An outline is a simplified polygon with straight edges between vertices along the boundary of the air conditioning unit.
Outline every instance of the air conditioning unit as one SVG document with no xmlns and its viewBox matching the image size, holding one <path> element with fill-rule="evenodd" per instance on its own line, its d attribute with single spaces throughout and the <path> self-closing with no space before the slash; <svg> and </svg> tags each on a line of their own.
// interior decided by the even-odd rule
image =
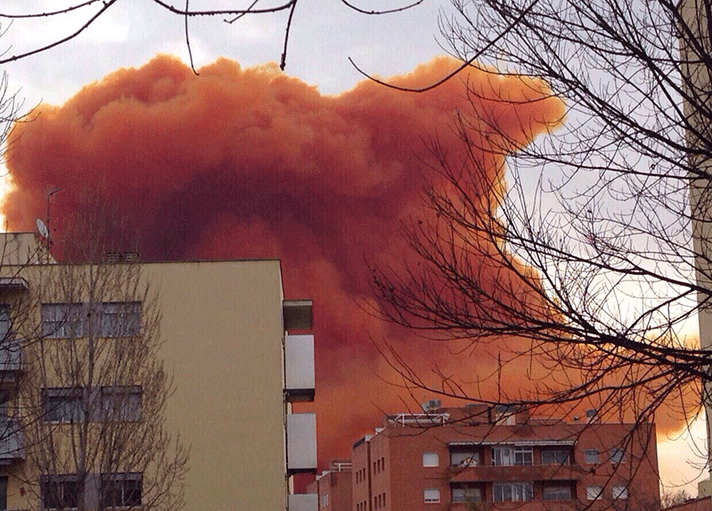
<svg viewBox="0 0 712 511">
<path fill-rule="evenodd" d="M 432 399 L 422 404 L 422 407 L 425 412 L 434 411 L 440 408 L 441 406 L 441 401 L 437 399 Z"/>
</svg>

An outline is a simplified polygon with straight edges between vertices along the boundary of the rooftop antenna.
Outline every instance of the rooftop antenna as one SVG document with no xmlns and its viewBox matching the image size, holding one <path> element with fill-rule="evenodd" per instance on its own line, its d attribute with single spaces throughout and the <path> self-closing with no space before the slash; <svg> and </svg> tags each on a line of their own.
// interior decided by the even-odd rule
<svg viewBox="0 0 712 511">
<path fill-rule="evenodd" d="M 52 195 L 57 193 L 63 189 L 60 187 L 55 187 L 48 190 L 46 194 L 47 196 L 46 221 L 44 226 L 47 234 L 45 235 L 43 234 L 46 240 L 48 251 L 50 248 L 51 241 L 50 218 L 50 204 Z M 39 220 L 38 221 L 38 230 L 40 230 L 40 234 L 42 234 L 42 230 L 40 229 Z"/>
</svg>

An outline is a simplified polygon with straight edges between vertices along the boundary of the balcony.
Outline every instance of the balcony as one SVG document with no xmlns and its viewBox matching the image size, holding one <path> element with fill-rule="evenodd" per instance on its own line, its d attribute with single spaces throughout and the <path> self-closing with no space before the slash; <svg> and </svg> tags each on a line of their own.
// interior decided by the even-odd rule
<svg viewBox="0 0 712 511">
<path fill-rule="evenodd" d="M 284 328 L 286 331 L 297 330 L 311 330 L 312 326 L 312 300 L 283 300 L 283 314 Z"/>
<path fill-rule="evenodd" d="M 7 420 L 0 423 L 0 465 L 9 465 L 15 462 L 24 460 L 25 455 L 24 442 L 25 435 L 18 421 L 14 420 Z"/>
<path fill-rule="evenodd" d="M 289 511 L 318 511 L 319 507 L 318 494 L 312 493 L 314 494 L 290 494 L 288 497 L 288 507 Z"/>
<path fill-rule="evenodd" d="M 583 471 L 578 465 L 564 464 L 566 465 L 524 465 L 502 466 L 474 466 L 464 467 L 450 466 L 450 482 L 477 482 L 542 481 L 567 481 L 580 479 Z"/>
<path fill-rule="evenodd" d="M 21 277 L 0 277 L 0 293 L 23 291 L 26 291 L 28 288 L 28 284 L 27 280 Z"/>
<path fill-rule="evenodd" d="M 290 402 L 305 401 L 313 401 L 315 392 L 314 351 L 314 339 L 313 335 L 286 335 L 285 340 L 285 399 Z"/>
<path fill-rule="evenodd" d="M 317 464 L 316 447 L 316 415 L 312 413 L 287 414 L 287 471 L 289 475 L 297 473 L 316 473 Z"/>
</svg>

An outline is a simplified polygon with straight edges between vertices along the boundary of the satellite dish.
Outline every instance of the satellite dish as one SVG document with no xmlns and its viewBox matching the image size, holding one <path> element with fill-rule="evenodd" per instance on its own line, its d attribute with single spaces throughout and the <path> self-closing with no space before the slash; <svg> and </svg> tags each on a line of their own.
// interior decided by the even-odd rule
<svg viewBox="0 0 712 511">
<path fill-rule="evenodd" d="M 48 240 L 50 236 L 50 233 L 48 228 L 45 223 L 40 219 L 38 218 L 36 221 L 37 230 L 42 237 Z"/>
</svg>

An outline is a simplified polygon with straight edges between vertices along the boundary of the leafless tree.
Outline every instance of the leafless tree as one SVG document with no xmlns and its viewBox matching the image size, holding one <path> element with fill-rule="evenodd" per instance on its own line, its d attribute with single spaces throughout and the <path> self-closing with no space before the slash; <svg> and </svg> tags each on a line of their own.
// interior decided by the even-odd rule
<svg viewBox="0 0 712 511">
<path fill-rule="evenodd" d="M 526 144 L 510 135 L 497 118 L 478 110 L 483 90 L 469 84 L 473 110 L 454 121 L 466 156 L 458 160 L 434 142 L 432 168 L 441 184 L 426 190 L 424 212 L 403 230 L 420 260 L 401 269 L 373 267 L 374 282 L 385 317 L 435 339 L 455 343 L 460 355 L 472 353 L 497 357 L 496 369 L 488 375 L 453 375 L 438 369 L 436 381 L 417 373 L 401 351 L 385 349 L 385 353 L 410 386 L 425 388 L 431 393 L 494 404 L 505 401 L 543 410 L 569 410 L 581 406 L 597 408 L 601 417 L 624 417 L 640 422 L 670 414 L 683 421 L 693 419 L 701 404 L 710 404 L 710 323 L 712 300 L 711 160 L 712 156 L 712 42 L 709 36 L 712 3 L 707 0 L 478 0 L 453 2 L 459 15 L 442 21 L 443 34 L 464 64 L 513 76 L 542 78 L 566 106 L 566 118 L 556 132 Z M 527 375 L 536 382 L 525 389 L 496 383 L 507 380 Z M 690 332 L 698 314 L 702 323 L 702 348 Z M 481 392 L 487 377 L 495 380 L 496 393 Z"/>
<path fill-rule="evenodd" d="M 172 380 L 158 353 L 162 343 L 157 295 L 142 275 L 141 266 L 132 255 L 102 252 L 112 235 L 93 234 L 92 226 L 109 221 L 112 215 L 103 215 L 94 223 L 82 223 L 77 229 L 84 242 L 76 243 L 69 255 L 82 258 L 82 263 L 56 265 L 45 251 L 15 271 L 11 264 L 3 267 L 27 285 L 12 296 L 4 296 L 9 319 L 7 339 L 19 341 L 22 358 L 21 370 L 13 373 L 16 378 L 5 405 L 9 426 L 0 438 L 17 443 L 22 463 L 9 470 L 15 490 L 21 485 L 29 506 L 39 509 L 135 509 L 172 510 L 181 508 L 188 457 L 187 449 L 165 425 L 167 403 L 173 391 Z"/>
</svg>

